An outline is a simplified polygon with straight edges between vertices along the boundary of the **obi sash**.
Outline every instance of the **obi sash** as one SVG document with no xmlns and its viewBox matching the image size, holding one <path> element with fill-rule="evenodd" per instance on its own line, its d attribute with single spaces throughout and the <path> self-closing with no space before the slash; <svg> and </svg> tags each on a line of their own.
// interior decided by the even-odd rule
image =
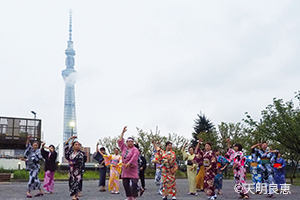
<svg viewBox="0 0 300 200">
<path fill-rule="evenodd" d="M 262 158 L 261 161 L 262 164 L 270 164 L 270 159 L 268 158 Z"/>
<path fill-rule="evenodd" d="M 277 168 L 282 167 L 282 164 L 280 163 L 275 163 L 274 166 L 274 168 Z"/>
<path fill-rule="evenodd" d="M 116 159 L 112 159 L 114 160 L 111 160 L 111 164 L 113 164 L 117 165 L 119 162 L 120 161 Z"/>
<path fill-rule="evenodd" d="M 257 167 L 258 165 L 258 163 L 256 162 L 251 162 L 250 165 L 252 167 Z"/>
<path fill-rule="evenodd" d="M 203 166 L 205 167 L 209 167 L 210 165 L 210 160 L 206 158 L 204 158 L 203 161 Z"/>
</svg>

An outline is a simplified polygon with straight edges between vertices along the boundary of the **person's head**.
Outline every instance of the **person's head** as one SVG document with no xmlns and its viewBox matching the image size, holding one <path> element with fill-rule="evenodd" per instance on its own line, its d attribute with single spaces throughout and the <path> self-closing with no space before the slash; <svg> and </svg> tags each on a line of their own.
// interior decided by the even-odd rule
<svg viewBox="0 0 300 200">
<path fill-rule="evenodd" d="M 169 140 L 167 143 L 166 141 L 166 151 L 171 151 L 172 149 L 172 144 Z"/>
<path fill-rule="evenodd" d="M 39 142 L 38 141 L 34 141 L 32 145 L 33 149 L 35 150 L 39 148 Z"/>
<path fill-rule="evenodd" d="M 214 149 L 215 156 L 219 156 L 220 155 L 220 151 L 218 149 Z"/>
<path fill-rule="evenodd" d="M 114 153 L 116 155 L 120 154 L 119 153 L 119 149 L 116 147 L 115 146 Z"/>
<path fill-rule="evenodd" d="M 105 152 L 105 147 L 101 147 L 100 150 L 100 151 L 103 155 Z"/>
<path fill-rule="evenodd" d="M 233 149 L 236 151 L 242 151 L 242 145 L 238 143 L 236 143 L 235 145 L 234 143 Z"/>
<path fill-rule="evenodd" d="M 74 141 L 72 144 L 72 148 L 76 151 L 80 150 L 81 148 L 81 143 L 77 142 L 79 141 Z"/>
<path fill-rule="evenodd" d="M 204 144 L 206 145 L 203 147 L 205 147 L 205 151 L 210 151 L 212 147 L 212 144 L 208 142 Z"/>
<path fill-rule="evenodd" d="M 191 145 L 188 149 L 188 152 L 192 155 L 194 153 L 194 149 Z"/>
<path fill-rule="evenodd" d="M 281 156 L 281 154 L 278 150 L 277 157 L 278 158 L 282 157 Z"/>
<path fill-rule="evenodd" d="M 55 149 L 54 145 L 50 145 L 49 147 L 49 151 L 52 152 L 56 151 L 55 150 Z"/>
<path fill-rule="evenodd" d="M 263 141 L 261 147 L 263 151 L 267 151 L 266 150 L 268 146 L 267 142 L 265 141 Z"/>
<path fill-rule="evenodd" d="M 134 138 L 130 137 L 128 137 L 126 141 L 127 146 L 130 148 L 134 147 Z"/>
</svg>

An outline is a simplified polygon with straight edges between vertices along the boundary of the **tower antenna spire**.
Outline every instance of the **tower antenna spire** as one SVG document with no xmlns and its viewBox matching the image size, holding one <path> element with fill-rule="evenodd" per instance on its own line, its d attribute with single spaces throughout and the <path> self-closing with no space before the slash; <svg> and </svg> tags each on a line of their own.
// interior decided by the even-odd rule
<svg viewBox="0 0 300 200">
<path fill-rule="evenodd" d="M 72 41 L 72 9 L 70 9 L 69 12 L 69 41 Z"/>
</svg>

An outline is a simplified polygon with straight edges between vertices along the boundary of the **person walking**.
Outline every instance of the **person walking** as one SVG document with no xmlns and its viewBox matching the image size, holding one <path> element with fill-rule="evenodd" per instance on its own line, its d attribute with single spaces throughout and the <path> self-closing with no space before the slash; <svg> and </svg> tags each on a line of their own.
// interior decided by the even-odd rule
<svg viewBox="0 0 300 200">
<path fill-rule="evenodd" d="M 125 144 L 123 136 L 124 136 L 124 134 L 127 130 L 127 126 L 125 126 L 122 132 L 118 141 L 118 145 L 121 150 L 122 154 L 122 159 L 123 163 L 122 170 L 122 178 L 127 200 L 135 200 L 138 195 L 138 185 L 137 187 L 139 175 L 138 174 L 138 165 L 139 151 L 134 145 L 134 140 L 132 137 L 128 137 Z"/>
<path fill-rule="evenodd" d="M 54 181 L 54 176 L 56 168 L 57 162 L 56 164 L 57 155 L 54 145 L 49 145 L 49 147 L 46 147 L 44 142 L 43 144 L 42 142 L 41 149 L 41 153 L 45 161 L 44 169 L 45 173 L 44 178 L 44 186 L 45 194 L 51 194 L 53 193 Z M 44 150 L 46 149 L 49 149 L 49 151 Z"/>
</svg>

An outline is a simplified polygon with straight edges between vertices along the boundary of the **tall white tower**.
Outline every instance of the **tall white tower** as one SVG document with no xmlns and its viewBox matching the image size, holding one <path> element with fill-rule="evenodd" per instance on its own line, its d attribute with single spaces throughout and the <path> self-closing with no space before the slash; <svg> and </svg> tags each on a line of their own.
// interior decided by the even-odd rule
<svg viewBox="0 0 300 200">
<path fill-rule="evenodd" d="M 74 85 L 76 81 L 76 72 L 74 69 L 74 64 L 75 64 L 74 60 L 75 52 L 73 48 L 72 33 L 72 11 L 70 11 L 69 33 L 69 39 L 67 43 L 67 48 L 65 51 L 66 56 L 65 66 L 66 64 L 66 69 L 62 71 L 62 76 L 64 80 L 65 84 L 65 91 L 64 112 L 64 121 L 63 138 L 63 142 L 64 142 L 72 135 L 77 135 L 76 115 L 75 102 L 75 92 Z"/>
</svg>

